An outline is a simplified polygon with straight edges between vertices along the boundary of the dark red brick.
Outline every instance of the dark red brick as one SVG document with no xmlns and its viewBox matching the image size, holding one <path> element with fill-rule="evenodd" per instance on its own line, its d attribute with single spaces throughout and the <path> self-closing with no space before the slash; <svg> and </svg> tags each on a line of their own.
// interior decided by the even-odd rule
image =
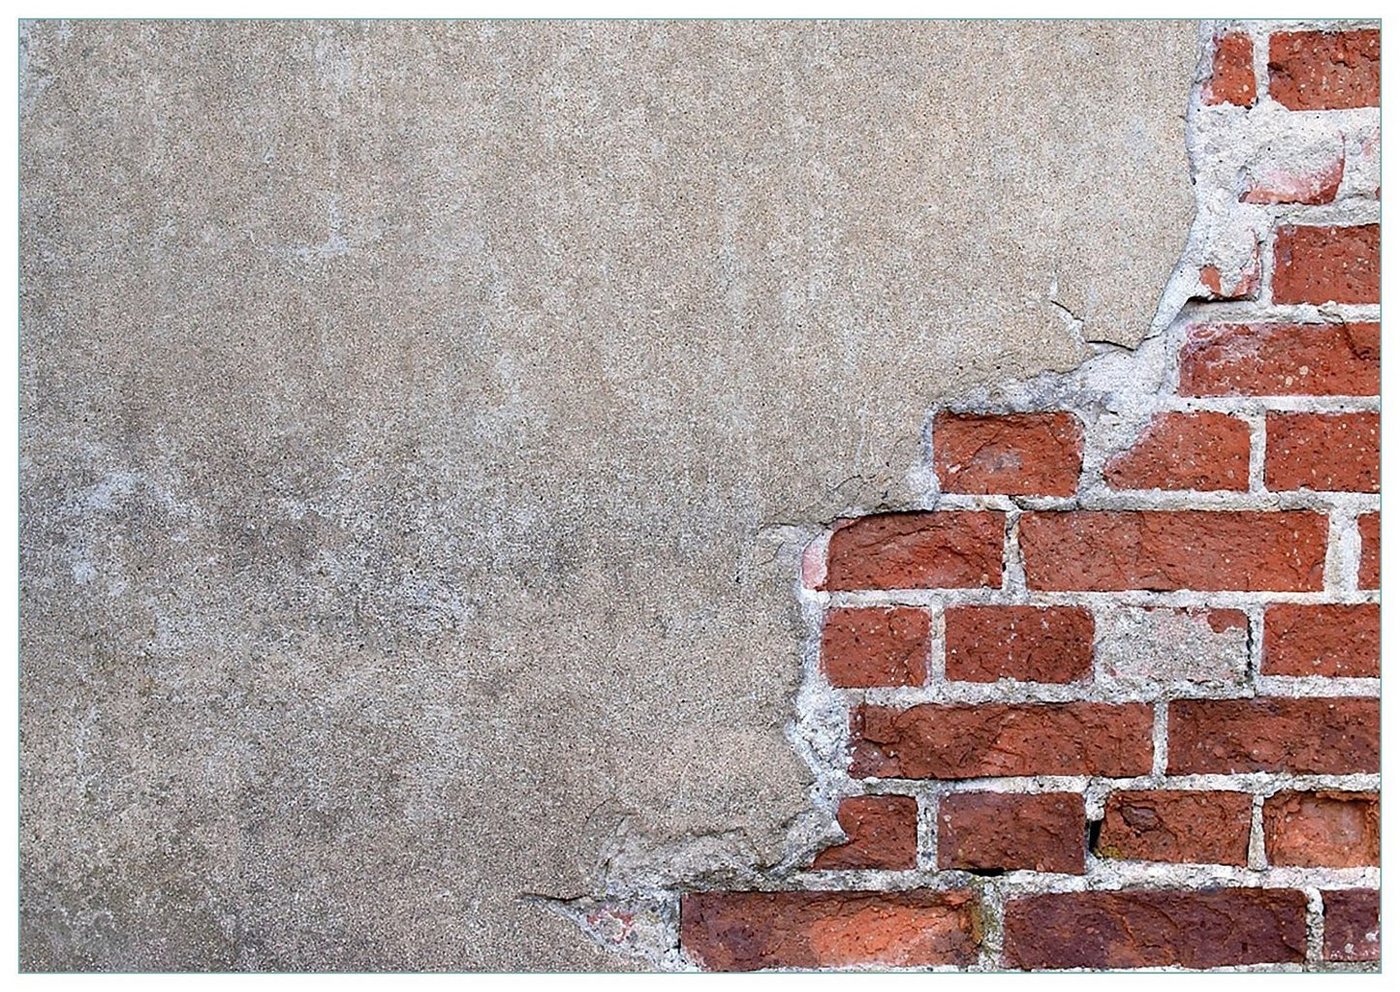
<svg viewBox="0 0 1400 992">
<path fill-rule="evenodd" d="M 1323 892 L 1324 920 L 1323 954 L 1328 961 L 1377 961 L 1380 956 L 1380 893 L 1373 889 L 1348 889 Z"/>
<path fill-rule="evenodd" d="M 977 961 L 980 932 L 977 900 L 971 892 L 914 890 L 899 892 L 707 892 L 684 894 L 681 899 L 681 944 L 688 955 L 707 971 L 838 968 L 861 966 L 910 967 L 943 965 L 968 966 Z"/>
<path fill-rule="evenodd" d="M 940 413 L 934 422 L 932 439 L 935 469 L 943 490 L 950 493 L 1070 496 L 1076 491 L 1080 472 L 1083 431 L 1078 418 L 1067 412 L 1004 414 L 968 414 Z"/>
<path fill-rule="evenodd" d="M 997 587 L 1001 585 L 1005 519 L 1003 513 L 975 511 L 924 512 L 879 514 L 844 521 L 833 530 L 828 549 L 827 572 L 821 588 L 831 590 Z"/>
<path fill-rule="evenodd" d="M 1191 396 L 1347 395 L 1368 396 L 1379 395 L 1380 375 L 1379 325 L 1372 323 L 1313 325 L 1203 325 L 1190 328 L 1181 350 L 1180 393 Z"/>
<path fill-rule="evenodd" d="M 1222 791 L 1135 790 L 1112 793 L 1107 800 L 1094 854 L 1101 858 L 1184 863 L 1246 866 L 1251 828 L 1253 798 L 1247 793 Z"/>
<path fill-rule="evenodd" d="M 1361 554 L 1358 578 L 1359 589 L 1378 589 L 1380 582 L 1380 513 L 1369 513 L 1358 516 L 1358 529 L 1361 542 Z"/>
<path fill-rule="evenodd" d="M 1028 587 L 1037 590 L 1232 590 L 1305 591 L 1321 589 L 1326 554 L 1328 525 L 1326 515 L 1309 511 L 1271 512 L 1178 511 L 1172 512 L 1071 511 L 1027 513 L 1021 517 L 1019 531 Z"/>
<path fill-rule="evenodd" d="M 928 610 L 908 607 L 873 607 L 869 608 L 838 608 L 828 612 L 823 626 L 821 656 L 823 670 L 832 684 L 841 687 L 916 686 L 926 683 L 931 646 L 931 619 Z"/>
<path fill-rule="evenodd" d="M 1294 304 L 1324 304 L 1330 302 L 1349 304 L 1378 303 L 1380 282 L 1380 237 L 1378 225 L 1312 227 L 1286 225 L 1279 228 L 1275 243 L 1273 292 L 1274 302 Z"/>
<path fill-rule="evenodd" d="M 1008 967 L 1027 969 L 1106 969 L 1177 966 L 1196 969 L 1255 964 L 1302 962 L 1306 952 L 1306 897 L 1298 890 L 1250 888 L 1183 891 L 1122 891 L 1049 894 L 1010 899 L 1005 908 L 1004 957 Z"/>
<path fill-rule="evenodd" d="M 1159 413 L 1138 437 L 1131 449 L 1109 460 L 1105 467 L 1105 479 L 1114 489 L 1209 490 L 1243 491 L 1248 489 L 1251 439 L 1250 425 L 1245 421 L 1221 412 Z"/>
<path fill-rule="evenodd" d="M 1336 605 L 1272 604 L 1265 611 L 1262 674 L 1297 676 L 1379 677 L 1380 665 L 1380 610 L 1376 604 Z"/>
<path fill-rule="evenodd" d="M 1172 774 L 1227 774 L 1262 771 L 1310 774 L 1376 773 L 1379 767 L 1379 708 L 1377 699 L 1360 697 L 1322 698 L 1265 698 L 1173 701 L 1168 708 L 1168 771 Z"/>
<path fill-rule="evenodd" d="M 993 871 L 1022 869 L 1046 872 L 1078 874 L 1084 873 L 1086 824 L 1083 797 L 1076 793 L 1026 794 L 985 792 L 948 794 L 939 801 L 937 855 L 940 869 L 988 870 Z"/>
<path fill-rule="evenodd" d="M 1333 791 L 1279 793 L 1265 800 L 1263 814 L 1265 848 L 1270 865 L 1282 866 L 1321 867 L 1351 867 L 1380 865 L 1380 813 L 1378 796 L 1372 793 L 1353 793 Z"/>
<path fill-rule="evenodd" d="M 1080 607 L 969 606 L 948 608 L 945 613 L 946 678 L 957 681 L 994 682 L 1002 678 L 1047 683 L 1069 683 L 1089 675 L 1092 671 L 1094 628 L 1092 613 Z"/>
<path fill-rule="evenodd" d="M 826 848 L 817 855 L 813 867 L 820 870 L 879 869 L 903 870 L 915 868 L 917 856 L 918 810 L 917 800 L 908 796 L 858 796 L 842 799 L 838 807 L 836 820 L 849 839 L 846 843 Z"/>
<path fill-rule="evenodd" d="M 1379 415 L 1371 413 L 1325 414 L 1303 413 L 1269 413 L 1266 424 L 1265 480 L 1269 489 L 1276 491 L 1296 490 L 1378 492 L 1380 468 Z"/>
<path fill-rule="evenodd" d="M 920 705 L 908 709 L 863 705 L 852 713 L 852 777 L 960 779 L 993 776 L 1070 775 L 1132 776 L 1146 774 L 1152 769 L 1152 709 L 1143 703 L 1115 704 L 1076 702 L 1051 704 Z"/>
<path fill-rule="evenodd" d="M 1270 39 L 1268 64 L 1270 97 L 1292 110 L 1321 110 L 1378 107 L 1380 103 L 1380 33 L 1376 29 L 1339 32 L 1307 31 L 1274 33 Z"/>
</svg>

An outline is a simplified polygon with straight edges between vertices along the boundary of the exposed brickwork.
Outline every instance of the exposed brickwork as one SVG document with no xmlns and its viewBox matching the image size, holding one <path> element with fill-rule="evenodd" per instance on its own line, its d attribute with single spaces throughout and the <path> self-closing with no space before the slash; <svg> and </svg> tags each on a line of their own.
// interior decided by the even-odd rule
<svg viewBox="0 0 1400 992">
<path fill-rule="evenodd" d="M 1082 795 L 1070 793 L 1016 794 L 991 792 L 950 794 L 941 801 L 938 814 L 938 867 L 948 869 L 1001 871 L 1020 869 L 1061 873 L 1083 874 L 1085 863 L 1085 815 Z"/>
<path fill-rule="evenodd" d="M 1380 852 L 1379 800 L 1376 794 L 1321 792 L 1285 792 L 1270 797 L 1265 801 L 1263 815 L 1265 846 L 1269 862 L 1275 866 L 1344 867 L 1378 865 Z"/>
<path fill-rule="evenodd" d="M 1079 479 L 1083 431 L 1076 417 L 1066 412 L 1019 414 L 993 416 L 942 414 L 935 420 L 932 440 L 936 472 L 945 491 L 954 493 L 1066 496 L 1073 495 Z"/>
<path fill-rule="evenodd" d="M 865 869 L 909 869 L 915 867 L 917 857 L 918 805 L 914 798 L 906 796 L 859 796 L 842 799 L 837 814 L 838 823 L 849 839 L 846 843 L 825 849 L 815 858 L 813 867 L 820 870 Z"/>
<path fill-rule="evenodd" d="M 1077 607 L 1047 607 L 969 606 L 949 608 L 945 613 L 946 677 L 953 681 L 992 682 L 1002 679 L 1066 684 L 1088 676 L 1093 662 L 1094 621 L 1090 611 Z"/>
<path fill-rule="evenodd" d="M 822 668 L 833 685 L 844 687 L 908 686 L 921 685 L 927 680 L 931 646 L 930 633 L 931 619 L 927 610 L 903 607 L 875 607 L 831 610 L 822 629 Z"/>
<path fill-rule="evenodd" d="M 1211 490 L 1247 490 L 1249 483 L 1251 428 L 1246 421 L 1225 413 L 1158 413 L 1130 449 L 1107 463 L 1105 477 L 1110 485 L 1118 489 Z"/>
<path fill-rule="evenodd" d="M 1303 676 L 1378 677 L 1380 673 L 1380 610 L 1377 603 L 1352 605 L 1319 605 L 1275 604 L 1268 607 L 1265 615 L 1262 672 L 1268 674 Z"/>
<path fill-rule="evenodd" d="M 1361 492 L 1379 492 L 1379 415 L 1372 413 L 1336 414 L 1272 413 L 1268 416 L 1265 475 L 1268 488 L 1278 491 L 1301 489 Z"/>
<path fill-rule="evenodd" d="M 1071 373 L 1006 384 L 929 413 L 928 452 L 909 476 L 907 500 L 889 491 L 878 506 L 911 508 L 844 519 L 812 540 L 803 554 L 801 604 L 812 625 L 796 730 L 826 810 L 835 809 L 845 842 L 815 836 L 772 877 L 779 892 L 685 892 L 679 942 L 689 964 L 719 969 L 953 966 L 986 969 L 1290 966 L 1357 969 L 1378 958 L 1379 808 L 1379 32 L 1245 23 L 1217 25 L 1192 96 L 1192 160 L 1200 210 L 1153 334 L 1132 354 L 1108 348 Z"/>
<path fill-rule="evenodd" d="M 1094 853 L 1103 858 L 1166 862 L 1247 865 L 1251 829 L 1253 800 L 1248 793 L 1223 791 L 1168 791 L 1134 790 L 1113 793 L 1108 798 Z"/>
<path fill-rule="evenodd" d="M 1092 892 L 1043 895 L 1010 900 L 1005 910 L 1005 955 L 1008 966 L 1020 968 L 1120 968 L 1180 966 L 1199 969 L 1270 962 L 1302 962 L 1306 949 L 1306 899 L 1299 890 L 1227 889 L 1195 892 Z"/>
<path fill-rule="evenodd" d="M 1363 225 L 1354 227 L 1285 225 L 1279 229 L 1274 249 L 1275 265 L 1273 284 L 1274 300 L 1280 303 L 1325 304 L 1329 303 L 1362 304 L 1379 302 L 1380 272 L 1380 225 Z"/>
<path fill-rule="evenodd" d="M 1310 31 L 1276 33 L 1270 37 L 1268 65 L 1270 96 L 1291 110 L 1325 110 L 1380 106 L 1380 33 L 1377 29 L 1334 32 Z"/>
<path fill-rule="evenodd" d="M 1380 893 L 1374 889 L 1350 889 L 1323 893 L 1325 927 L 1324 932 L 1324 958 L 1329 961 L 1345 962 L 1378 961 L 1380 956 Z"/>
</svg>

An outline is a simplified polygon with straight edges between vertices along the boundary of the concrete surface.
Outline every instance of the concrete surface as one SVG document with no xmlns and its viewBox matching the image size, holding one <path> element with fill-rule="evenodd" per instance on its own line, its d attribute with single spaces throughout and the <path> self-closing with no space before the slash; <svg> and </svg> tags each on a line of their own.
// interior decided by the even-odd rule
<svg viewBox="0 0 1400 992">
<path fill-rule="evenodd" d="M 28 969 L 625 969 L 552 907 L 644 867 L 674 876 L 781 860 L 787 826 L 807 807 L 810 774 L 785 736 L 800 671 L 795 559 L 805 538 L 841 513 L 905 504 L 916 490 L 926 409 L 944 395 L 1083 360 L 1088 339 L 1134 342 L 1144 333 L 1193 216 L 1182 125 L 1197 46 L 1192 23 L 112 23 L 21 24 L 21 966 Z"/>
</svg>

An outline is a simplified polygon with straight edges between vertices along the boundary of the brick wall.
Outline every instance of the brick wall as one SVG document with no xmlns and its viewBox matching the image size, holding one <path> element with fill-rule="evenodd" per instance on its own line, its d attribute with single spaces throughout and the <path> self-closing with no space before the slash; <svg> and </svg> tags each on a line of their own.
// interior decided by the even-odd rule
<svg viewBox="0 0 1400 992">
<path fill-rule="evenodd" d="M 930 415 L 925 495 L 910 510 L 842 519 L 807 549 L 801 595 L 812 624 L 811 656 L 794 736 L 817 770 L 817 804 L 834 823 L 810 862 L 739 887 L 684 892 L 678 920 L 682 962 L 708 969 L 887 967 L 1010 969 L 1267 966 L 1324 968 L 1378 957 L 1379 554 L 1379 34 L 1366 28 L 1288 29 L 1257 24 L 1212 26 L 1190 110 L 1191 159 L 1201 207 L 1182 262 L 1166 292 L 1163 326 L 1133 353 L 1110 347 L 1073 374 L 1011 385 Z"/>
</svg>

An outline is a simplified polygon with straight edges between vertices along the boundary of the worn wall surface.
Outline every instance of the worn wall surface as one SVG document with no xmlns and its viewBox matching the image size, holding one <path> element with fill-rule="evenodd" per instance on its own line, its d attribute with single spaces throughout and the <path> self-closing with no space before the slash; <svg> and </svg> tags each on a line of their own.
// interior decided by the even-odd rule
<svg viewBox="0 0 1400 992">
<path fill-rule="evenodd" d="M 1083 360 L 1090 340 L 1133 343 L 1146 331 L 1193 217 L 1182 122 L 1198 49 L 1194 24 L 1177 23 L 37 23 L 21 24 L 21 965 L 37 969 L 628 968 L 556 910 L 642 863 L 663 874 L 781 861 L 789 825 L 808 808 L 811 774 L 785 738 L 801 673 L 796 553 L 835 516 L 909 502 L 924 487 L 925 412 L 943 396 Z"/>
</svg>

